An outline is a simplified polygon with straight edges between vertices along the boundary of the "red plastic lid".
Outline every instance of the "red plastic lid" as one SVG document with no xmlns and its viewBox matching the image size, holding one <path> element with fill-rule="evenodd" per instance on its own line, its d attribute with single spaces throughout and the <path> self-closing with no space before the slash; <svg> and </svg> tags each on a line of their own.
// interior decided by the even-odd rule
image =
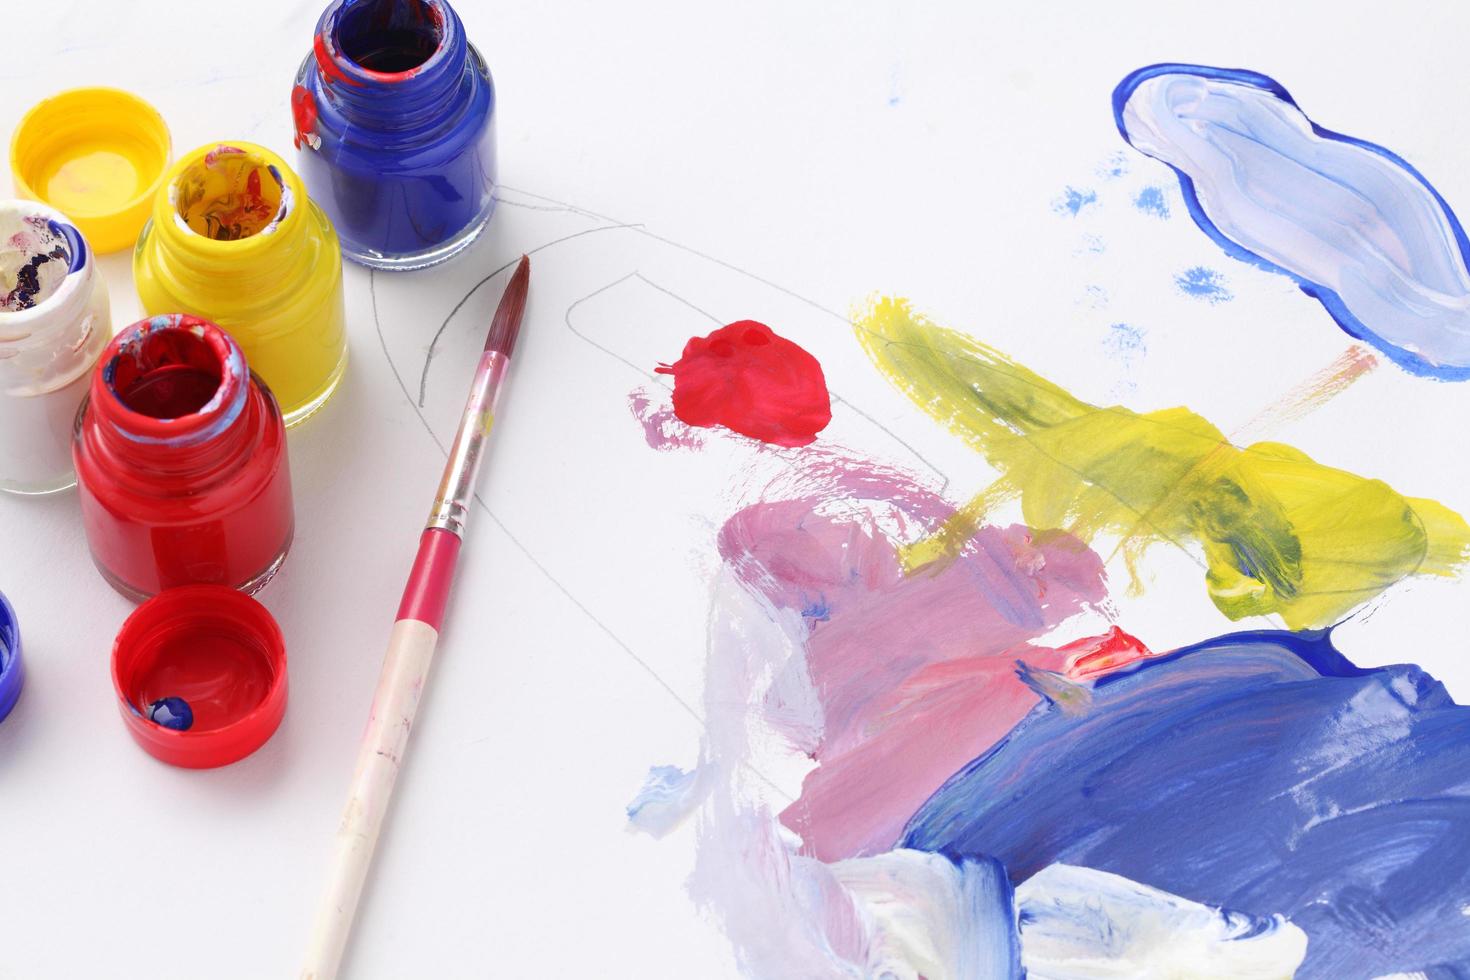
<svg viewBox="0 0 1470 980">
<path fill-rule="evenodd" d="M 286 648 L 279 626 L 261 603 L 235 590 L 219 585 L 195 585 L 164 590 L 130 614 L 117 635 L 112 654 L 112 673 L 123 719 L 136 742 L 159 760 L 186 768 L 210 768 L 229 764 L 250 755 L 273 735 L 284 714 L 287 698 Z"/>
</svg>

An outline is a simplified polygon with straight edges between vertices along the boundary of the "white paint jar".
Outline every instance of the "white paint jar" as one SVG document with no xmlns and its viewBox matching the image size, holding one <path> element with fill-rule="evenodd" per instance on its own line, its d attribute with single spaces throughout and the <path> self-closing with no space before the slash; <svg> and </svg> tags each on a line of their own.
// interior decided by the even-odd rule
<svg viewBox="0 0 1470 980">
<path fill-rule="evenodd" d="M 78 408 L 88 389 L 91 373 L 112 334 L 108 293 L 97 272 L 91 250 L 70 220 L 51 208 L 33 201 L 0 201 L 0 490 L 23 494 L 43 494 L 65 489 L 75 484 L 71 455 L 72 428 Z"/>
</svg>

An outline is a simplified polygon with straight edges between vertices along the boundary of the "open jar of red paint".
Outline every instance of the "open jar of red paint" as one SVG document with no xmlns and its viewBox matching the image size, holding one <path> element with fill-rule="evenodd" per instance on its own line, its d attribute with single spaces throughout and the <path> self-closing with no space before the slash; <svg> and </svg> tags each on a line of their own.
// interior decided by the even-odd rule
<svg viewBox="0 0 1470 980">
<path fill-rule="evenodd" d="M 240 348 L 226 332 L 209 321 L 182 314 L 166 314 L 135 323 L 118 334 L 103 353 L 76 422 L 73 443 L 84 529 L 94 561 L 110 585 L 137 601 L 173 586 L 214 583 L 250 593 L 262 588 L 283 562 L 295 530 L 283 417 L 269 389 L 249 371 Z"/>
</svg>

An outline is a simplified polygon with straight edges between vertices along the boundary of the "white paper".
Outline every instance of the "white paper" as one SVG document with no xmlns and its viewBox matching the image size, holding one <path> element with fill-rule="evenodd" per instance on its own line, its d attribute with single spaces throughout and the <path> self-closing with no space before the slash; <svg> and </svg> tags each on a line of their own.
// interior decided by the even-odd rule
<svg viewBox="0 0 1470 980">
<path fill-rule="evenodd" d="M 729 945 L 683 893 L 693 851 L 688 827 L 660 842 L 625 831 L 625 809 L 651 765 L 694 763 L 715 533 L 732 506 L 728 490 L 759 449 L 711 432 L 701 453 L 655 453 L 626 401 L 693 336 L 735 319 L 757 318 L 818 356 L 838 401 L 825 439 L 908 467 L 938 469 L 959 503 L 991 479 L 982 463 L 877 376 L 844 324 L 851 306 L 876 290 L 904 295 L 941 322 L 968 330 L 1085 398 L 1144 410 L 1185 404 L 1229 432 L 1344 351 L 1350 339 L 1288 280 L 1228 259 L 1188 219 L 1168 169 L 1127 148 L 1114 127 L 1108 95 L 1129 70 L 1169 59 L 1254 68 L 1281 80 L 1320 124 L 1387 145 L 1416 165 L 1454 207 L 1470 208 L 1470 174 L 1459 124 L 1470 112 L 1460 68 L 1470 12 L 1450 4 L 1396 12 L 1376 3 L 1023 5 L 846 2 L 713 4 L 496 3 L 455 4 L 496 78 L 503 201 L 486 238 L 447 266 L 408 275 L 346 269 L 351 361 L 341 392 L 290 440 L 299 531 L 284 569 L 261 596 L 286 633 L 292 687 L 284 726 L 256 756 L 217 772 L 172 770 L 135 747 L 118 719 L 107 665 L 112 638 L 130 608 L 90 566 L 73 492 L 45 500 L 0 499 L 0 586 L 19 611 L 30 678 L 19 706 L 0 727 L 0 977 L 289 977 L 296 973 L 394 610 L 504 272 L 460 301 L 487 272 L 532 253 L 531 301 L 463 569 L 346 966 L 348 977 L 733 977 Z M 290 158 L 289 88 L 321 8 L 318 1 L 237 6 L 82 0 L 6 7 L 0 122 L 8 131 L 30 104 L 67 85 L 115 84 L 152 100 L 171 125 L 176 154 L 215 139 L 254 139 Z M 1271 434 L 1322 461 L 1470 511 L 1467 387 L 1422 380 L 1385 363 L 1328 406 Z M 1470 698 L 1470 583 L 1426 580 L 1400 584 L 1337 634 L 1341 647 L 1361 665 L 1414 660 Z M 1120 622 L 1157 650 L 1227 631 L 1186 555 L 1155 549 L 1146 597 L 1116 595 Z M 1171 278 L 1194 264 L 1220 270 L 1235 298 L 1213 306 L 1183 295 Z M 102 258 L 118 327 L 139 315 L 125 253 Z M 1148 352 L 1126 362 L 1105 349 L 1113 322 L 1143 329 Z M 1139 213 L 1130 198 L 1149 184 L 1164 188 L 1170 220 Z M 1070 186 L 1095 191 L 1099 203 L 1070 217 L 1050 206 Z M 1102 176 L 1116 155 L 1129 172 Z"/>
</svg>

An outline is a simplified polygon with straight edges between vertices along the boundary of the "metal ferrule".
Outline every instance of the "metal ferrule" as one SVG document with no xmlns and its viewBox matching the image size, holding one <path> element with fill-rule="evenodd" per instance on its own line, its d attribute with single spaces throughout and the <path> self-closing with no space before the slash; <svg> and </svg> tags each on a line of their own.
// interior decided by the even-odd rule
<svg viewBox="0 0 1470 980">
<path fill-rule="evenodd" d="M 486 448 L 494 417 L 494 410 L 510 360 L 499 351 L 487 351 L 482 354 L 471 390 L 426 527 L 446 530 L 462 537 L 473 501 L 480 460 Z"/>
</svg>

